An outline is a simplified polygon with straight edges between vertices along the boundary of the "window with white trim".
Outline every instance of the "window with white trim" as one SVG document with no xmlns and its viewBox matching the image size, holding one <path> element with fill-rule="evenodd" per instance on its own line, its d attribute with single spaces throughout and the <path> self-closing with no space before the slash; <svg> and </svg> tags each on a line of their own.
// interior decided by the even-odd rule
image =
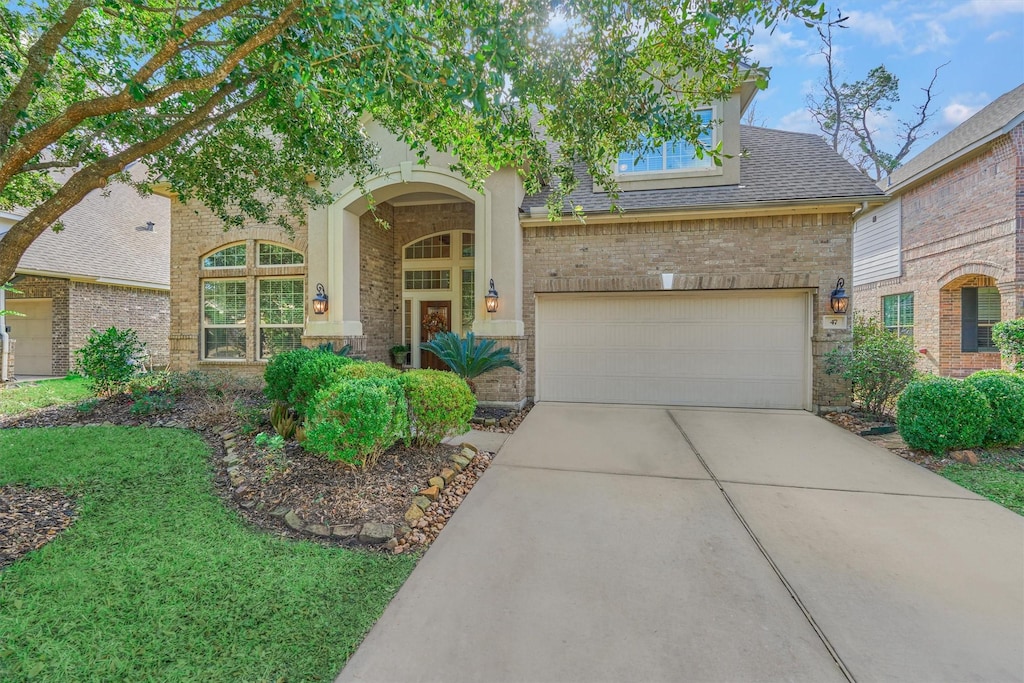
<svg viewBox="0 0 1024 683">
<path fill-rule="evenodd" d="M 628 150 L 620 153 L 616 173 L 623 174 L 701 170 L 712 168 L 714 164 L 713 158 L 705 153 L 698 154 L 698 149 L 690 142 L 677 140 L 664 142 L 653 151 L 643 152 Z M 704 109 L 697 113 L 706 128 L 699 137 L 701 150 L 712 149 L 715 144 L 714 127 L 711 123 L 712 119 L 712 109 Z"/>
<path fill-rule="evenodd" d="M 203 282 L 203 357 L 210 359 L 242 360 L 246 359 L 246 280 L 210 279 Z"/>
<path fill-rule="evenodd" d="M 253 240 L 223 247 L 201 258 L 201 334 L 200 357 L 205 360 L 238 361 L 267 360 L 275 354 L 299 347 L 304 328 L 306 300 L 304 254 L 283 245 Z"/>
<path fill-rule="evenodd" d="M 883 322 L 886 329 L 899 335 L 913 337 L 914 315 L 914 297 L 912 292 L 893 295 L 882 297 L 883 311 Z"/>
<path fill-rule="evenodd" d="M 261 359 L 267 359 L 278 353 L 295 349 L 301 346 L 305 312 L 305 295 L 304 280 L 300 278 L 263 278 L 258 280 L 259 288 L 258 302 L 259 318 L 259 355 Z"/>
</svg>

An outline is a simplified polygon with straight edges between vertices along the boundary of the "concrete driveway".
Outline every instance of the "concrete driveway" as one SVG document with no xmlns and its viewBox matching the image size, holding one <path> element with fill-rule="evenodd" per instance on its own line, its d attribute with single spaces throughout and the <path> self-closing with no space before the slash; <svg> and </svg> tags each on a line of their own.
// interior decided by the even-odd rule
<svg viewBox="0 0 1024 683">
<path fill-rule="evenodd" d="M 510 439 L 340 675 L 338 681 L 434 681 L 478 683 L 504 681 L 1024 681 L 1024 519 L 819 418 L 804 412 L 539 404 Z"/>
</svg>

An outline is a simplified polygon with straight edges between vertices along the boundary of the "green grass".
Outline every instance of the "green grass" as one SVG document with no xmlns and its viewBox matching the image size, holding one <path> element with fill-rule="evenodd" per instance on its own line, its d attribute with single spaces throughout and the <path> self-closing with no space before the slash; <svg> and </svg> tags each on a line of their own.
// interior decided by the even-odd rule
<svg viewBox="0 0 1024 683">
<path fill-rule="evenodd" d="M 0 681 L 329 681 L 335 676 L 413 568 L 413 559 L 362 553 L 287 540 L 249 528 L 212 493 L 205 445 L 192 433 L 179 430 L 86 427 L 0 430 L 0 482 L 62 488 L 78 497 L 80 518 L 53 542 L 28 555 L 0 573 Z"/>
<path fill-rule="evenodd" d="M 983 461 L 978 465 L 954 464 L 946 467 L 941 471 L 941 475 L 965 488 L 991 500 L 1019 514 L 1024 515 L 1024 456 L 1016 456 L 989 462 Z"/>
<path fill-rule="evenodd" d="M 84 378 L 72 375 L 63 379 L 47 380 L 29 384 L 20 385 L 0 390 L 0 415 L 14 415 L 29 410 L 78 401 L 91 396 L 91 392 L 86 385 Z"/>
</svg>

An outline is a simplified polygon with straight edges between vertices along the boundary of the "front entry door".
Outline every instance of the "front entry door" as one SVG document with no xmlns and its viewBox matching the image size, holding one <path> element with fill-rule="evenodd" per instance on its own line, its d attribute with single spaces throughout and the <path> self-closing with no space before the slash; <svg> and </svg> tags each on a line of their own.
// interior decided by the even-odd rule
<svg viewBox="0 0 1024 683">
<path fill-rule="evenodd" d="M 421 323 L 421 340 L 425 342 L 432 340 L 437 333 L 451 331 L 451 301 L 422 301 L 420 315 Z M 421 368 L 440 370 L 448 370 L 448 366 L 434 354 L 428 351 L 421 350 Z"/>
</svg>

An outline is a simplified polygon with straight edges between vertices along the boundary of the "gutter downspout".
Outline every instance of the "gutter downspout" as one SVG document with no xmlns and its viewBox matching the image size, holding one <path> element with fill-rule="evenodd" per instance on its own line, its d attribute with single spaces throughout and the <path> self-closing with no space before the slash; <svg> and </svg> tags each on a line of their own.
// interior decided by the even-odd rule
<svg viewBox="0 0 1024 683">
<path fill-rule="evenodd" d="M 868 201 L 863 201 L 860 208 L 854 210 L 851 217 L 855 218 L 861 213 L 868 211 Z"/>
</svg>

